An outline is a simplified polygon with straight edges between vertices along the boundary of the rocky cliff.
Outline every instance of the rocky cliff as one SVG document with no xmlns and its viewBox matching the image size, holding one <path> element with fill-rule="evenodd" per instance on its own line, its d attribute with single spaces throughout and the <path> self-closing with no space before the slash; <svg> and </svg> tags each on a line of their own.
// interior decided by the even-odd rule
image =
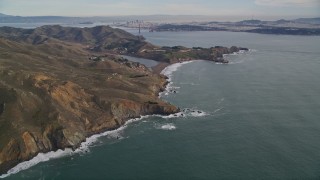
<svg viewBox="0 0 320 180">
<path fill-rule="evenodd" d="M 89 136 L 96 133 L 117 128 L 125 123 L 128 119 L 150 114 L 169 114 L 178 112 L 178 108 L 158 99 L 158 94 L 164 87 L 166 83 L 165 77 L 155 74 L 139 63 L 125 62 L 117 57 L 105 57 L 103 61 L 93 61 L 88 59 L 88 53 L 83 45 L 55 40 L 47 40 L 47 42 L 35 45 L 4 39 L 0 39 L 0 148 L 0 174 L 4 173 L 19 162 L 27 160 L 42 152 L 46 152 L 59 149 L 70 148 L 75 148 Z"/>
<path fill-rule="evenodd" d="M 45 152 L 67 148 L 76 148 L 89 136 L 103 131 L 115 129 L 122 125 L 129 119 L 151 114 L 170 114 L 178 112 L 178 108 L 158 98 L 158 94 L 167 84 L 166 77 L 151 71 L 144 65 L 126 60 L 116 55 L 123 54 L 144 57 L 167 63 L 165 65 L 192 59 L 202 59 L 221 62 L 225 62 L 222 57 L 225 54 L 236 52 L 242 49 L 236 47 L 188 48 L 180 46 L 172 47 L 157 47 L 147 42 L 141 37 L 137 37 L 122 30 L 101 26 L 90 28 L 76 28 L 56 26 L 45 26 L 35 29 L 22 29 L 6 27 L 0 27 L 0 174 L 4 173 L 9 169 L 20 162 L 28 160 L 35 156 L 40 152 Z M 163 63 L 159 69 L 164 68 Z"/>
</svg>

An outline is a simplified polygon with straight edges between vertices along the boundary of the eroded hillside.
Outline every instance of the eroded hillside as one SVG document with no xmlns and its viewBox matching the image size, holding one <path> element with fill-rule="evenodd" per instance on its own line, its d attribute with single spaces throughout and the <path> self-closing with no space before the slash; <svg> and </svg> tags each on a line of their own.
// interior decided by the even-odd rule
<svg viewBox="0 0 320 180">
<path fill-rule="evenodd" d="M 228 63 L 222 55 L 249 49 L 234 47 L 229 48 L 218 46 L 207 48 L 196 47 L 190 48 L 181 46 L 171 47 L 160 47 L 150 44 L 140 36 L 135 36 L 122 30 L 104 26 L 99 26 L 91 28 L 79 28 L 55 26 L 44 26 L 34 29 L 23 29 L 7 27 L 0 27 L 0 175 L 18 163 L 29 159 L 40 153 L 69 147 L 75 148 L 90 135 L 104 131 L 117 128 L 125 123 L 129 119 L 150 114 L 169 114 L 179 112 L 178 108 L 163 101 L 158 98 L 158 93 L 163 90 L 167 82 L 165 77 L 156 73 L 161 71 L 166 65 L 193 59 L 200 59 L 224 63 Z M 153 72 L 141 64 L 129 61 L 118 56 L 123 54 L 152 59 L 161 62 Z"/>
<path fill-rule="evenodd" d="M 90 54 L 84 44 L 74 43 L 53 38 L 49 38 L 40 43 L 36 43 L 18 40 L 14 41 L 1 38 L 0 43 L 0 150 L 0 172 L 3 173 L 14 165 L 22 161 L 30 159 L 38 153 L 70 147 L 75 148 L 90 135 L 103 131 L 116 128 L 124 124 L 126 120 L 148 114 L 168 114 L 178 112 L 177 108 L 158 99 L 157 94 L 166 84 L 165 77 L 153 73 L 143 65 L 127 61 L 116 56 L 105 56 L 102 62 L 89 60 Z"/>
</svg>

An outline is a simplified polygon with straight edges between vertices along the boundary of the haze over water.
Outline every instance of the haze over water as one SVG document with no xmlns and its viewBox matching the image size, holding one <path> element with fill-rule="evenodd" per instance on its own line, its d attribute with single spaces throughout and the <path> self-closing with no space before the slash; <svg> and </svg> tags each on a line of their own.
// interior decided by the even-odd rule
<svg viewBox="0 0 320 180">
<path fill-rule="evenodd" d="M 188 108 L 205 112 L 205 116 L 190 115 L 183 117 L 172 118 L 150 117 L 131 124 L 125 129 L 115 134 L 100 138 L 88 153 L 74 155 L 41 163 L 29 169 L 8 177 L 7 179 L 25 178 L 34 179 L 72 179 L 80 177 L 88 179 L 92 178 L 113 179 L 219 179 L 316 179 L 320 177 L 320 54 L 320 37 L 263 35 L 256 34 L 225 32 L 167 32 L 155 33 L 143 32 L 146 39 L 154 44 L 169 46 L 177 45 L 209 47 L 218 45 L 229 46 L 235 45 L 252 49 L 249 53 L 226 56 L 231 63 L 227 65 L 217 64 L 206 61 L 197 61 L 183 65 L 172 74 L 172 81 L 178 93 L 162 97 L 183 109 Z"/>
</svg>

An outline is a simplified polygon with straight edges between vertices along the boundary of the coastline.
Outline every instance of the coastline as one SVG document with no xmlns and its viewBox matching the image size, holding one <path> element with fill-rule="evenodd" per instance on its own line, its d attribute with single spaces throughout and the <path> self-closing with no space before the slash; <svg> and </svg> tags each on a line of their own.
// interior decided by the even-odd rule
<svg viewBox="0 0 320 180">
<path fill-rule="evenodd" d="M 180 112 L 179 108 L 164 101 L 162 101 L 164 103 L 158 104 L 148 104 L 142 105 L 140 110 L 139 110 L 138 114 L 130 116 L 122 117 L 119 123 L 109 125 L 99 130 L 89 131 L 85 132 L 87 133 L 85 137 L 77 143 L 71 146 L 65 146 L 58 148 L 52 148 L 48 150 L 40 150 L 36 153 L 27 159 L 23 160 L 18 160 L 17 163 L 11 164 L 12 165 L 3 166 L 4 168 L 0 175 L 0 179 L 5 178 L 11 175 L 27 169 L 41 162 L 44 162 L 53 159 L 57 158 L 71 155 L 76 153 L 87 152 L 89 151 L 89 146 L 97 140 L 97 138 L 111 134 L 114 132 L 120 131 L 126 128 L 128 124 L 145 118 L 151 116 L 165 116 L 173 114 Z M 167 80 L 162 77 L 166 81 L 161 83 L 154 97 L 161 101 L 159 97 L 159 93 L 165 90 L 168 83 Z"/>
<path fill-rule="evenodd" d="M 61 41 L 71 43 L 56 49 L 55 43 L 47 45 L 57 51 L 63 50 L 60 58 L 71 57 L 83 60 L 79 63 L 72 60 L 60 62 L 56 59 L 48 61 L 42 61 L 43 57 L 39 55 L 39 57 L 29 52 L 30 47 L 35 47 L 28 41 L 35 40 L 33 36 L 21 29 L 15 29 L 29 37 L 21 44 L 9 39 L 15 37 L 14 33 L 5 31 L 5 38 L 0 40 L 3 45 L 11 44 L 6 49 L 13 52 L 17 49 L 25 48 L 27 53 L 23 53 L 27 58 L 12 57 L 13 62 L 24 65 L 25 71 L 16 74 L 8 73 L 1 80 L 7 82 L 4 95 L 13 97 L 0 105 L 11 104 L 13 106 L 6 106 L 6 122 L 14 124 L 21 124 L 21 127 L 15 126 L 6 129 L 2 134 L 8 134 L 17 129 L 18 133 L 6 136 L 3 140 L 3 146 L 0 153 L 0 174 L 10 173 L 12 168 L 23 169 L 19 164 L 31 161 L 36 157 L 43 161 L 40 157 L 47 153 L 50 157 L 44 159 L 49 159 L 56 156 L 53 151 L 59 152 L 63 149 L 71 152 L 77 149 L 93 135 L 115 130 L 127 124 L 130 120 L 147 115 L 157 114 L 162 115 L 171 115 L 182 111 L 178 108 L 159 98 L 159 93 L 167 89 L 171 93 L 176 93 L 175 87 L 171 87 L 171 78 L 160 74 L 165 69 L 172 66 L 174 70 L 179 66 L 194 59 L 204 59 L 210 61 L 224 63 L 222 54 L 238 51 L 240 48 L 234 46 L 230 48 L 219 46 L 208 48 L 187 48 L 182 46 L 166 47 L 157 47 L 141 39 L 132 47 L 137 56 L 149 59 L 155 58 L 158 62 L 162 62 L 159 66 L 155 67 L 153 72 L 149 71 L 145 66 L 106 55 L 87 55 L 91 47 L 73 46 L 72 42 L 77 41 L 73 36 L 69 36 L 74 30 L 91 34 L 91 38 L 82 38 L 80 43 L 90 42 L 94 39 L 102 39 L 95 33 L 98 29 L 103 39 L 95 46 L 102 45 L 110 41 L 104 32 L 116 32 L 121 34 L 113 39 L 115 40 L 125 38 L 138 40 L 135 36 L 123 31 L 101 26 L 86 29 L 66 28 L 59 26 L 44 26 L 38 29 L 47 32 L 52 31 L 56 34 L 63 33 L 58 38 L 50 33 L 43 36 Z M 125 44 L 120 43 L 106 50 L 105 53 L 113 52 L 122 54 L 127 49 L 121 49 Z M 17 111 L 21 113 L 21 118 L 29 121 L 22 122 L 13 117 L 17 104 L 21 106 Z M 51 58 L 51 53 L 39 48 L 31 52 L 41 52 Z M 15 64 L 9 64 L 13 72 L 21 72 Z M 16 84 L 11 78 L 26 81 L 27 83 Z M 23 98 L 26 92 L 35 94 L 29 99 Z M 65 72 L 69 72 L 73 74 L 71 78 L 65 76 Z M 51 61 L 57 61 L 57 67 L 51 65 Z M 40 38 L 39 44 L 47 42 Z M 39 62 L 44 63 L 48 69 L 44 68 Z M 107 78 L 104 70 L 109 70 Z M 30 123 L 34 123 L 30 128 L 26 128 Z M 16 39 L 25 39 L 19 35 Z M 41 31 L 31 30 L 36 34 Z M 100 49 L 92 49 L 94 53 Z M 141 49 L 141 44 L 147 49 Z M 80 53 L 74 55 L 74 50 Z M 30 105 L 23 107 L 22 103 Z M 28 57 L 34 61 L 27 61 Z M 10 88 L 17 86 L 17 90 Z M 82 73 L 87 74 L 84 78 Z"/>
<path fill-rule="evenodd" d="M 171 65 L 172 64 L 168 63 L 160 62 L 159 64 L 151 68 L 153 72 L 157 74 L 161 74 L 162 71 L 167 67 Z"/>
<path fill-rule="evenodd" d="M 38 155 L 27 161 L 22 162 L 17 165 L 9 170 L 7 173 L 0 175 L 0 179 L 3 179 L 24 170 L 26 170 L 40 163 L 48 161 L 54 159 L 56 159 L 81 153 L 86 153 L 90 152 L 90 146 L 95 143 L 98 139 L 98 138 L 112 134 L 123 130 L 131 123 L 141 120 L 145 118 L 150 117 L 150 115 L 145 115 L 147 116 L 142 116 L 139 118 L 135 118 L 127 120 L 125 124 L 113 130 L 108 130 L 104 132 L 92 135 L 86 138 L 85 141 L 81 142 L 81 143 L 77 149 L 73 150 L 71 148 L 59 149 L 55 151 L 52 151 L 44 153 L 38 153 Z"/>
<path fill-rule="evenodd" d="M 167 118 L 183 117 L 187 115 L 181 113 L 179 108 L 178 111 L 174 113 L 168 114 L 158 114 L 140 115 L 140 117 L 131 118 L 123 121 L 126 122 L 122 125 L 120 124 L 114 127 L 106 128 L 106 130 L 102 130 L 96 133 L 90 134 L 81 142 L 75 146 L 75 149 L 66 147 L 65 149 L 58 149 L 55 151 L 44 152 L 40 152 L 35 156 L 30 159 L 31 160 L 21 162 L 12 168 L 7 171 L 6 173 L 1 175 L 0 178 L 4 178 L 17 173 L 21 171 L 25 170 L 39 163 L 62 157 L 68 156 L 79 153 L 85 153 L 90 151 L 89 149 L 92 144 L 100 137 L 106 136 L 124 129 L 131 123 L 152 116 Z M 182 65 L 196 61 L 196 59 L 192 60 L 187 60 L 179 62 L 173 63 L 164 63 L 162 62 L 152 68 L 153 72 L 162 76 L 166 76 L 166 83 L 162 85 L 163 87 L 159 89 L 158 96 L 157 96 L 160 100 L 163 95 L 167 95 L 170 93 L 175 92 L 175 87 L 172 86 L 172 73 L 182 66 Z M 192 112 L 188 112 L 193 116 L 197 117 L 206 115 L 206 113 L 198 110 L 194 110 L 199 112 L 197 113 Z M 240 52 L 236 52 L 232 54 L 237 54 Z"/>
<path fill-rule="evenodd" d="M 44 153 L 41 152 L 29 160 L 21 162 L 9 170 L 4 174 L 0 175 L 0 179 L 2 179 L 18 173 L 22 171 L 26 170 L 40 163 L 49 161 L 53 159 L 57 159 L 77 154 L 86 153 L 90 152 L 90 147 L 100 138 L 106 136 L 115 134 L 114 137 L 116 137 L 117 133 L 124 130 L 132 123 L 151 117 L 158 117 L 166 119 L 192 116 L 193 117 L 200 117 L 210 115 L 200 110 L 187 108 L 178 112 L 170 114 L 164 115 L 159 114 L 141 115 L 139 117 L 126 120 L 124 124 L 117 127 L 88 136 L 85 140 L 78 145 L 76 149 L 69 148 L 61 149 Z M 152 67 L 153 72 L 167 77 L 164 87 L 159 90 L 158 97 L 160 100 L 163 95 L 167 95 L 172 92 L 172 89 L 177 88 L 172 86 L 172 73 L 178 70 L 183 65 L 197 61 L 198 60 L 187 60 L 182 62 L 174 63 L 160 63 L 156 66 Z M 177 127 L 171 127 L 163 126 L 163 130 L 175 130 Z M 240 54 L 239 51 L 238 53 L 234 53 L 234 55 Z"/>
<path fill-rule="evenodd" d="M 217 64 L 231 64 L 230 62 L 224 63 L 207 60 L 197 59 L 191 59 L 189 60 L 185 60 L 180 62 L 170 63 L 161 62 L 155 66 L 151 67 L 152 71 L 157 74 L 162 74 L 162 71 L 166 69 L 168 67 L 172 65 L 178 64 L 182 64 L 187 62 L 200 61 L 198 60 L 213 62 Z M 226 59 L 224 58 L 230 55 L 237 55 L 242 54 L 248 52 L 252 52 L 253 50 L 251 49 L 247 49 L 249 50 L 240 50 L 237 52 L 229 53 L 221 55 L 223 56 L 223 59 Z"/>
<path fill-rule="evenodd" d="M 127 128 L 129 124 L 133 123 L 152 116 L 159 117 L 166 119 L 171 118 L 181 117 L 186 116 L 179 111 L 175 113 L 166 115 L 164 113 L 163 115 L 159 114 L 141 115 L 139 117 L 126 120 L 124 124 L 116 127 L 112 130 L 101 131 L 101 133 L 94 134 L 90 136 L 86 137 L 84 141 L 79 144 L 77 148 L 73 150 L 72 148 L 59 149 L 55 151 L 51 151 L 43 153 L 44 152 L 40 152 L 35 156 L 29 160 L 21 162 L 7 171 L 5 174 L 0 175 L 0 179 L 2 179 L 18 173 L 21 171 L 26 170 L 40 163 L 48 161 L 54 159 L 63 158 L 61 157 L 71 156 L 75 154 L 84 153 L 90 152 L 91 145 L 95 143 L 98 139 L 98 138 L 114 134 Z M 186 62 L 169 64 L 170 63 L 162 63 L 161 68 L 158 68 L 159 74 L 169 76 L 166 83 L 163 88 L 161 88 L 158 94 L 158 98 L 160 99 L 163 93 L 166 93 L 170 87 L 171 81 L 171 74 L 175 71 L 182 65 L 187 63 L 194 62 L 192 61 L 184 61 Z M 202 116 L 206 114 L 202 112 L 198 114 L 190 114 L 193 116 Z M 167 69 L 171 67 L 174 67 L 166 72 L 164 71 Z M 173 128 L 169 130 L 176 129 Z"/>
</svg>

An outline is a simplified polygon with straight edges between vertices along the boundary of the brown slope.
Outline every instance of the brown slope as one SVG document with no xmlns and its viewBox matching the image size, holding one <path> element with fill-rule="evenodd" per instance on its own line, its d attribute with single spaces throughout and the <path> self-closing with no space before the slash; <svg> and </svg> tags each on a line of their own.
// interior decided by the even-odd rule
<svg viewBox="0 0 320 180">
<path fill-rule="evenodd" d="M 140 38 L 120 29 L 115 29 L 108 26 L 98 26 L 91 28 L 86 28 L 64 27 L 57 25 L 51 25 L 49 26 L 44 26 L 33 29 L 25 29 L 6 27 L 0 27 L 0 36 L 14 41 L 29 43 L 34 44 L 40 44 L 45 41 L 49 39 L 57 39 L 63 41 L 74 42 L 83 44 L 88 46 L 94 48 L 95 51 L 102 51 L 106 49 L 111 49 L 119 47 L 128 48 L 133 52 L 137 52 L 139 48 L 147 44 L 151 45 L 143 40 L 143 38 Z"/>
<path fill-rule="evenodd" d="M 44 26 L 39 28 L 29 30 L 5 27 L 0 28 L 0 174 L 19 162 L 29 159 L 38 153 L 68 147 L 76 148 L 87 136 L 106 130 L 116 128 L 124 123 L 127 119 L 147 114 L 167 114 L 177 112 L 177 108 L 158 99 L 157 95 L 166 83 L 165 78 L 149 71 L 145 66 L 120 59 L 116 57 L 103 54 L 116 53 L 123 53 L 143 57 L 148 57 L 168 64 L 193 59 L 204 59 L 224 63 L 223 54 L 236 52 L 242 49 L 237 47 L 187 48 L 179 46 L 173 47 L 157 47 L 146 42 L 141 38 L 132 35 L 124 31 L 104 26 L 92 28 L 73 28 L 57 26 Z M 87 60 L 94 55 L 105 60 L 96 62 Z"/>
<path fill-rule="evenodd" d="M 105 57 L 105 61 L 96 62 L 88 60 L 88 54 L 83 45 L 59 40 L 55 38 L 50 38 L 36 45 L 0 38 L 0 170 L 0 175 L 18 163 L 32 158 L 38 153 L 70 147 L 75 148 L 88 136 L 105 130 L 114 129 L 124 124 L 127 119 L 149 114 L 167 114 L 177 112 L 177 108 L 158 99 L 157 95 L 166 82 L 164 77 L 152 73 L 144 66 L 137 63 L 127 62 L 116 57 Z"/>
</svg>

